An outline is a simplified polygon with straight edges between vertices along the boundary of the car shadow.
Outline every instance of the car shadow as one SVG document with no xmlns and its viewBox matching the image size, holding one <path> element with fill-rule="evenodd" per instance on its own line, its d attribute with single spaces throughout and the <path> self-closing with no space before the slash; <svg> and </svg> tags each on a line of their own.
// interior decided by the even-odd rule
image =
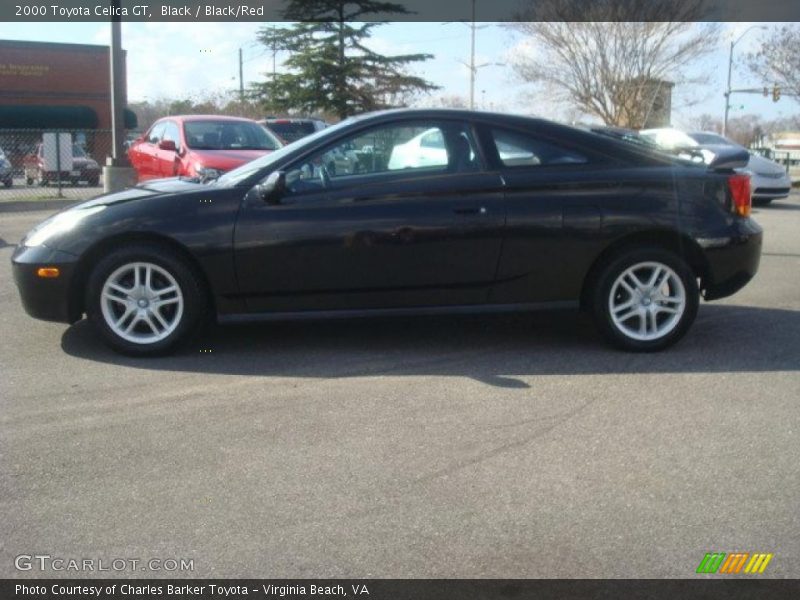
<svg viewBox="0 0 800 600">
<path fill-rule="evenodd" d="M 775 200 L 766 205 L 760 206 L 754 206 L 753 211 L 753 215 L 758 214 L 759 211 L 763 210 L 767 211 L 779 209 L 782 210 L 800 210 L 800 205 L 793 201 L 794 199 L 789 199 Z"/>
<path fill-rule="evenodd" d="M 133 358 L 120 355 L 107 348 L 84 319 L 66 330 L 62 337 L 62 349 L 71 356 L 112 365 L 166 371 L 266 376 L 323 378 L 392 375 L 466 376 L 493 386 L 512 388 L 529 387 L 520 376 L 613 373 L 720 373 L 800 370 L 800 311 L 726 305 L 704 305 L 689 335 L 677 345 L 661 353 L 639 354 L 616 351 L 602 342 L 586 314 L 569 311 L 515 315 L 433 317 L 292 322 L 211 327 L 175 355 L 156 358 Z"/>
</svg>

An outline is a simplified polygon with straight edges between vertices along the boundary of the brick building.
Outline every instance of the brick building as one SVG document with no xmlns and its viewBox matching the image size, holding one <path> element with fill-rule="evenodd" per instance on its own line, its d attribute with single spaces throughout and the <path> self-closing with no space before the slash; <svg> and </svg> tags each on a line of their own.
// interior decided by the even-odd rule
<svg viewBox="0 0 800 600">
<path fill-rule="evenodd" d="M 110 129 L 111 124 L 110 69 L 109 65 L 110 53 L 109 46 L 0 40 L 0 129 L 16 128 Z M 126 110 L 126 127 L 135 127 L 135 115 Z"/>
</svg>

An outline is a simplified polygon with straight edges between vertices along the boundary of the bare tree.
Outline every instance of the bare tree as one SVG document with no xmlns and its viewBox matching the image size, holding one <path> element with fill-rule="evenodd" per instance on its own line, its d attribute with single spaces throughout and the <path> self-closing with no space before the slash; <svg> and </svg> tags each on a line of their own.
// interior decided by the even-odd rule
<svg viewBox="0 0 800 600">
<path fill-rule="evenodd" d="M 528 49 L 512 60 L 515 71 L 524 81 L 544 85 L 556 101 L 569 104 L 589 115 L 594 115 L 609 125 L 641 128 L 663 95 L 662 85 L 689 83 L 685 68 L 714 49 L 719 35 L 719 25 L 711 23 L 699 23 L 705 16 L 705 0 L 688 0 L 672 3 L 652 3 L 639 0 L 599 0 L 590 3 L 582 0 L 531 0 L 530 7 L 516 15 L 520 22 L 509 23 L 510 27 L 525 36 Z"/>
<path fill-rule="evenodd" d="M 752 73 L 758 76 L 765 85 L 777 85 L 780 89 L 782 95 L 792 95 L 796 99 L 800 98 L 800 24 L 787 24 L 776 30 L 771 30 L 762 35 L 760 39 L 760 49 L 755 53 L 749 54 L 747 58 L 747 64 Z"/>
</svg>

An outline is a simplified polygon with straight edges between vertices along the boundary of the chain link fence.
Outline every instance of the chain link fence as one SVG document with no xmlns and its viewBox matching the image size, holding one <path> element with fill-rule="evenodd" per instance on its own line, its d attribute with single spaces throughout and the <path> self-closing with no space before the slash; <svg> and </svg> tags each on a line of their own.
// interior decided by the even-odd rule
<svg viewBox="0 0 800 600">
<path fill-rule="evenodd" d="M 27 200 L 44 200 L 61 198 L 80 200 L 99 195 L 103 190 L 102 168 L 106 159 L 112 152 L 112 133 L 110 129 L 78 130 L 0 129 L 0 201 Z"/>
</svg>

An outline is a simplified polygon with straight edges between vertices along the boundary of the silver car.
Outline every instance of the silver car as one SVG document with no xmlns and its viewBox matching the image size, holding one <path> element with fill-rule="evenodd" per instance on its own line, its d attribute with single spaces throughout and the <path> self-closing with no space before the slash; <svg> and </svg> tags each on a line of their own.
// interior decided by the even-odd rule
<svg viewBox="0 0 800 600">
<path fill-rule="evenodd" d="M 773 200 L 787 197 L 791 190 L 791 179 L 784 167 L 773 161 L 751 152 L 749 161 L 745 170 L 751 174 L 752 200 L 754 205 L 767 205 Z M 701 146 L 712 149 L 716 146 L 741 147 L 740 145 L 716 133 L 710 132 L 696 132 L 687 134 Z"/>
<path fill-rule="evenodd" d="M 657 128 L 639 131 L 640 136 L 673 153 L 684 154 L 693 160 L 708 162 L 719 148 L 744 148 L 740 145 L 716 133 L 708 132 L 685 133 L 673 128 Z M 749 174 L 751 178 L 752 200 L 753 205 L 765 205 L 776 199 L 787 197 L 791 191 L 791 179 L 784 167 L 755 153 L 750 152 L 750 158 L 746 167 L 739 170 Z"/>
</svg>

